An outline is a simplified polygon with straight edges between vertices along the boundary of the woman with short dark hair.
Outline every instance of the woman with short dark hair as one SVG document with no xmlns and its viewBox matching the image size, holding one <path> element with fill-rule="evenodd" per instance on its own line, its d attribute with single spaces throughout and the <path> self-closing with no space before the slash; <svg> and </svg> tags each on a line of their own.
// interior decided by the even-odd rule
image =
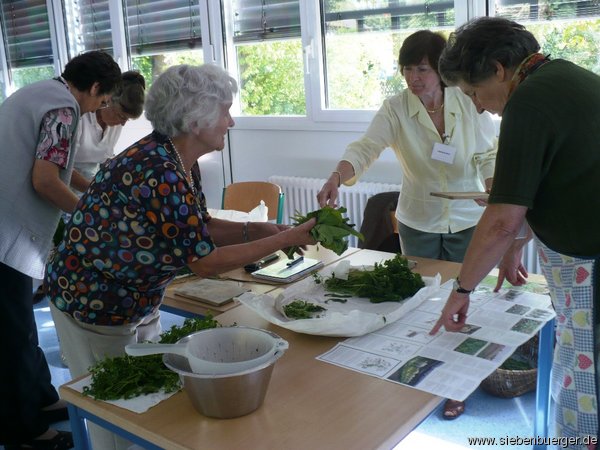
<svg viewBox="0 0 600 450">
<path fill-rule="evenodd" d="M 341 160 L 317 196 L 321 205 L 334 204 L 338 196 L 338 189 L 341 184 L 353 185 L 387 147 L 393 148 L 402 170 L 402 184 L 395 215 L 397 219 L 401 251 L 407 255 L 461 262 L 482 210 L 473 200 L 451 200 L 430 196 L 433 191 L 483 191 L 490 187 L 493 174 L 495 157 L 495 129 L 489 113 L 481 114 L 459 89 L 446 87 L 438 74 L 438 61 L 447 40 L 440 34 L 427 30 L 420 30 L 407 37 L 400 48 L 398 62 L 408 88 L 385 100 L 362 138 L 348 146 Z M 464 402 L 450 400 L 445 403 L 443 418 L 456 419 L 465 410 Z"/>
<path fill-rule="evenodd" d="M 522 248 L 533 234 L 538 245 L 539 259 L 557 314 L 555 355 L 552 372 L 556 403 L 556 435 L 575 443 L 568 448 L 587 449 L 590 437 L 598 439 L 598 377 L 597 367 L 599 327 L 598 323 L 600 235 L 597 222 L 600 206 L 600 154 L 600 77 L 570 62 L 559 59 L 553 60 L 539 52 L 540 47 L 532 34 L 519 24 L 503 18 L 479 18 L 460 27 L 450 40 L 440 59 L 440 71 L 447 84 L 459 86 L 477 106 L 502 116 L 495 176 L 487 207 L 475 231 L 456 284 L 432 333 L 442 326 L 449 331 L 458 331 L 465 323 L 469 306 L 469 294 L 499 261 L 498 289 L 505 278 L 514 285 L 525 284 L 527 273 L 521 262 Z"/>
<path fill-rule="evenodd" d="M 6 449 L 21 448 L 50 448 L 58 450 L 72 448 L 71 433 L 57 431 L 48 427 L 51 423 L 67 419 L 67 408 L 52 385 L 46 359 L 39 345 L 32 305 L 33 287 L 32 278 L 43 279 L 45 261 L 53 243 L 52 238 L 62 211 L 72 213 L 79 198 L 69 189 L 74 162 L 73 141 L 81 115 L 96 110 L 109 101 L 113 90 L 120 80 L 121 74 L 119 67 L 109 55 L 103 52 L 93 51 L 79 55 L 68 62 L 61 76 L 51 80 L 45 80 L 25 86 L 6 99 L 0 106 L 0 137 L 2 160 L 0 167 L 0 358 L 3 362 L 0 368 L 0 442 Z"/>
<path fill-rule="evenodd" d="M 489 113 L 481 114 L 459 89 L 446 87 L 438 74 L 438 60 L 447 40 L 442 35 L 428 30 L 420 30 L 405 38 L 399 52 L 399 67 L 408 88 L 385 100 L 363 137 L 349 145 L 336 168 L 317 195 L 320 205 L 335 204 L 340 184 L 353 185 L 387 147 L 392 148 L 401 166 L 402 182 L 396 214 L 399 230 L 400 246 L 404 254 L 460 262 L 463 258 L 474 228 L 482 213 L 482 208 L 472 200 L 449 200 L 429 195 L 435 191 L 483 191 L 491 185 L 495 159 L 495 128 Z"/>
</svg>

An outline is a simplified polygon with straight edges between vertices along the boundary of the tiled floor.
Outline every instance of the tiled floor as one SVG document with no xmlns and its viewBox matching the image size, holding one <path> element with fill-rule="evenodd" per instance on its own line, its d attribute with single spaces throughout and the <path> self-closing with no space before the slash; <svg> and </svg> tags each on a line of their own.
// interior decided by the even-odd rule
<svg viewBox="0 0 600 450">
<path fill-rule="evenodd" d="M 498 448 L 507 449 L 528 449 L 532 446 L 516 445 L 489 446 L 469 444 L 468 438 L 489 438 L 494 437 L 498 441 L 502 438 L 529 437 L 533 436 L 533 425 L 535 401 L 535 391 L 512 399 L 499 398 L 486 393 L 482 389 L 478 389 L 467 399 L 465 413 L 453 421 L 444 420 L 442 416 L 441 407 L 431 415 L 404 440 L 394 450 L 412 450 L 430 448 L 449 450 L 484 449 Z"/>
<path fill-rule="evenodd" d="M 535 398 L 534 392 L 512 399 L 505 399 L 492 396 L 479 389 L 468 398 L 465 413 L 456 420 L 448 421 L 442 418 L 440 407 L 407 437 L 395 450 L 412 450 L 426 448 L 433 448 L 447 450 L 456 450 L 480 448 L 524 449 L 529 448 L 521 445 L 485 446 L 473 446 L 468 443 L 468 437 L 496 437 L 497 439 L 509 437 L 530 437 L 533 433 L 533 425 Z M 40 342 L 45 352 L 53 377 L 53 383 L 58 386 L 70 380 L 68 369 L 62 363 L 57 339 L 47 302 L 45 301 L 34 306 Z M 182 322 L 183 318 L 163 312 L 162 317 L 163 329 Z M 56 428 L 69 430 L 68 422 L 57 424 Z"/>
</svg>

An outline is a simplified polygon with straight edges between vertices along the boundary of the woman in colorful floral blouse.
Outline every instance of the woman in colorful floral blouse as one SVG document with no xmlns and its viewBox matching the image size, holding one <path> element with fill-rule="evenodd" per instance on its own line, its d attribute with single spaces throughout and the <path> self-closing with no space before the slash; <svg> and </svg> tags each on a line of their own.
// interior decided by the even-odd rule
<svg viewBox="0 0 600 450">
<path fill-rule="evenodd" d="M 282 248 L 315 243 L 309 234 L 315 220 L 294 228 L 268 223 L 240 223 L 211 218 L 207 212 L 197 160 L 200 156 L 225 147 L 224 134 L 235 124 L 229 112 L 238 85 L 226 72 L 209 64 L 201 66 L 179 65 L 167 69 L 153 84 L 147 95 L 145 113 L 154 131 L 102 165 L 67 225 L 65 238 L 48 264 L 46 280 L 53 315 L 63 351 L 73 377 L 83 374 L 99 359 L 124 353 L 124 346 L 133 342 L 157 338 L 160 332 L 159 309 L 165 289 L 180 269 L 186 266 L 199 276 L 211 276 L 248 264 Z M 122 448 L 127 444 L 109 442 L 111 436 L 98 437 L 97 431 L 92 437 L 99 449 Z"/>
</svg>

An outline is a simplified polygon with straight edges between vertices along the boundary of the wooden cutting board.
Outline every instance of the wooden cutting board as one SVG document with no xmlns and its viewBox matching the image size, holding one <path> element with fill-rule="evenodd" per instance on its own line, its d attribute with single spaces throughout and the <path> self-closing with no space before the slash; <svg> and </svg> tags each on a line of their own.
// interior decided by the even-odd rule
<svg viewBox="0 0 600 450">
<path fill-rule="evenodd" d="M 238 282 L 223 280 L 205 279 L 201 279 L 181 284 L 172 291 L 177 295 L 199 301 L 210 305 L 219 306 L 232 302 L 234 298 L 249 290 L 247 287 L 240 286 Z"/>
<path fill-rule="evenodd" d="M 450 199 L 457 199 L 461 200 L 474 199 L 480 199 L 485 200 L 488 198 L 488 194 L 485 192 L 480 192 L 474 191 L 476 192 L 431 192 L 430 195 Z"/>
</svg>

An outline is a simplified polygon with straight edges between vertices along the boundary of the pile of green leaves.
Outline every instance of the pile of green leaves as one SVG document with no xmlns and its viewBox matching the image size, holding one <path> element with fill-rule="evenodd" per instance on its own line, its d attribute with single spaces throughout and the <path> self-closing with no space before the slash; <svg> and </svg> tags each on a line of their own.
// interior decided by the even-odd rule
<svg viewBox="0 0 600 450">
<path fill-rule="evenodd" d="M 412 296 L 425 285 L 420 274 L 412 272 L 408 265 L 408 260 L 399 253 L 393 258 L 380 263 L 375 263 L 373 270 L 350 270 L 347 280 L 337 278 L 333 275 L 323 281 L 326 290 L 341 296 L 346 295 L 369 298 L 372 303 L 394 301 L 398 302 Z"/>
<path fill-rule="evenodd" d="M 284 312 L 287 317 L 291 319 L 309 319 L 315 317 L 315 313 L 321 312 L 326 310 L 326 308 L 320 306 L 303 300 L 296 300 L 291 302 L 283 307 Z"/>
<path fill-rule="evenodd" d="M 84 387 L 83 394 L 102 400 L 130 399 L 142 395 L 158 392 L 162 390 L 167 393 L 177 391 L 180 387 L 178 374 L 165 367 L 162 361 L 162 354 L 143 356 L 131 356 L 127 355 L 109 358 L 100 361 L 89 369 L 92 376 L 90 385 Z M 160 343 L 175 343 L 180 339 L 194 332 L 220 326 L 211 316 L 187 318 L 181 326 L 173 326 L 161 335 Z"/>
<path fill-rule="evenodd" d="M 314 239 L 324 247 L 333 251 L 340 256 L 348 247 L 347 236 L 353 235 L 362 240 L 364 239 L 363 235 L 354 229 L 354 224 L 349 223 L 349 218 L 342 215 L 347 211 L 345 207 L 334 208 L 326 206 L 318 210 L 311 212 L 304 216 L 298 213 L 291 218 L 296 226 L 306 222 L 312 218 L 316 218 L 316 225 L 312 228 L 311 233 Z M 294 253 L 298 252 L 299 248 L 295 246 L 289 248 L 286 253 L 289 258 L 292 258 Z"/>
<path fill-rule="evenodd" d="M 515 371 L 519 371 L 530 370 L 534 368 L 530 362 L 515 358 L 511 357 L 505 361 L 500 367 L 501 369 Z"/>
</svg>

